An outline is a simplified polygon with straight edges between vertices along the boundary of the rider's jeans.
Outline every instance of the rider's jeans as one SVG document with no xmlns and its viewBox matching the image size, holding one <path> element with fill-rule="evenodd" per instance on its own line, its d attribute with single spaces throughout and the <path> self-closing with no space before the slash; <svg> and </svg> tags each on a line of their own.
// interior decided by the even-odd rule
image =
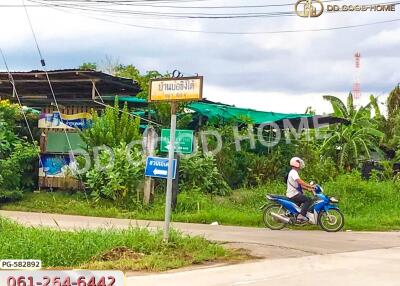
<svg viewBox="0 0 400 286">
<path fill-rule="evenodd" d="M 304 216 L 306 216 L 308 210 L 311 205 L 312 201 L 311 199 L 303 194 L 300 194 L 300 193 L 295 196 L 291 198 L 290 199 L 290 200 L 299 205 L 303 204 L 302 205 L 300 214 Z"/>
</svg>

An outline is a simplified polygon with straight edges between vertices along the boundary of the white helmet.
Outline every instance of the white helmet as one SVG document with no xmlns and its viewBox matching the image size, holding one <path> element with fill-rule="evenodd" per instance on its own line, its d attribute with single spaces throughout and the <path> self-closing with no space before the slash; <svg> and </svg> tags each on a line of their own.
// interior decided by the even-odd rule
<svg viewBox="0 0 400 286">
<path fill-rule="evenodd" d="M 305 167 L 305 163 L 304 162 L 301 158 L 297 157 L 293 157 L 290 161 L 290 166 L 302 169 L 303 168 Z"/>
</svg>

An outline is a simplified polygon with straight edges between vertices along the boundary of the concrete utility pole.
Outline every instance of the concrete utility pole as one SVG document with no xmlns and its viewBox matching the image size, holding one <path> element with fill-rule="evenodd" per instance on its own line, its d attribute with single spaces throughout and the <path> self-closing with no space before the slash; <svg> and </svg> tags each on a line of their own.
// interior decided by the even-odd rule
<svg viewBox="0 0 400 286">
<path fill-rule="evenodd" d="M 170 136 L 170 140 L 168 156 L 169 163 L 168 164 L 168 176 L 167 180 L 166 199 L 165 212 L 164 235 L 163 237 L 165 242 L 168 242 L 169 238 L 169 231 L 171 215 L 172 188 L 173 182 L 173 164 L 175 148 L 175 144 L 176 122 L 176 114 L 177 102 L 171 102 L 171 119 Z"/>
</svg>

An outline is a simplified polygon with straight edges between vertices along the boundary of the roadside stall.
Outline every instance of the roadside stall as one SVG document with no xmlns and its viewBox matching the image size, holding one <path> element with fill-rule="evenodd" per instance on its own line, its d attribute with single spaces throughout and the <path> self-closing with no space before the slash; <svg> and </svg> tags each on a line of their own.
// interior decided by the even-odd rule
<svg viewBox="0 0 400 286">
<path fill-rule="evenodd" d="M 42 71 L 20 72 L 12 72 L 18 95 L 13 89 L 7 73 L 0 73 L 0 97 L 9 99 L 13 102 L 18 102 L 17 95 L 23 105 L 39 111 L 38 127 L 40 131 L 40 151 L 41 163 L 39 169 L 39 177 L 38 184 L 39 188 L 68 188 L 77 189 L 81 187 L 81 182 L 70 175 L 68 166 L 72 164 L 69 151 L 83 149 L 85 145 L 79 134 L 83 130 L 91 127 L 92 117 L 92 112 L 114 104 L 108 99 L 113 98 L 116 94 L 128 99 L 135 96 L 139 91 L 139 87 L 133 80 L 116 77 L 98 71 L 70 69 L 72 70 L 57 70 L 48 72 L 49 77 L 54 94 L 52 92 L 46 74 Z M 128 102 L 129 106 L 143 106 L 142 102 Z M 101 98 L 104 94 L 105 99 Z"/>
</svg>

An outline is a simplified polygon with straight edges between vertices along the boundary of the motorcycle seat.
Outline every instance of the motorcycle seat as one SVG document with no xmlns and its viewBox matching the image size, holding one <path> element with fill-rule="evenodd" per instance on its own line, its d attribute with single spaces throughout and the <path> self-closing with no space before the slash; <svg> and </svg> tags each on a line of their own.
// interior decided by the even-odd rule
<svg viewBox="0 0 400 286">
<path fill-rule="evenodd" d="M 276 195 L 270 194 L 271 195 L 266 195 L 272 198 L 273 199 L 280 199 L 287 200 L 291 201 L 290 200 L 288 197 L 280 195 Z"/>
</svg>

